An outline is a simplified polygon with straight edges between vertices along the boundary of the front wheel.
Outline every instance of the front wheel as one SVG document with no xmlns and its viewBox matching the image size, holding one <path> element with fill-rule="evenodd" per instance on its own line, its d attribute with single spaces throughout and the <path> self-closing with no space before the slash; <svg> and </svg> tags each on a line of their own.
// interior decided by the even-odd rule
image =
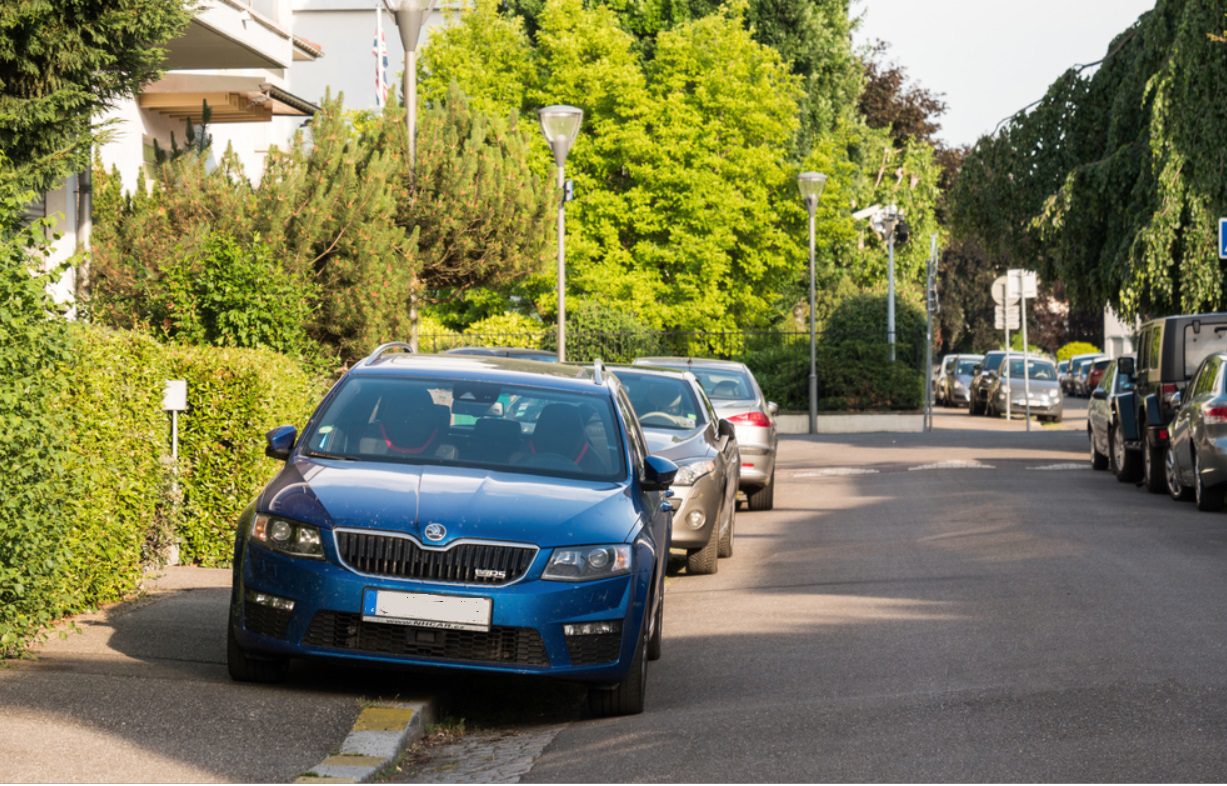
<svg viewBox="0 0 1227 786">
<path fill-rule="evenodd" d="M 657 609 L 654 618 L 653 627 L 647 643 L 647 658 L 651 661 L 659 660 L 662 656 L 663 652 L 663 618 L 664 598 L 663 593 L 657 605 Z"/>
<path fill-rule="evenodd" d="M 1116 423 L 1111 433 L 1111 443 L 1112 469 L 1118 480 L 1123 483 L 1135 482 L 1141 477 L 1141 457 L 1138 450 L 1128 450 L 1121 423 Z"/>
<path fill-rule="evenodd" d="M 1169 448 L 1166 453 L 1164 465 L 1165 469 L 1165 476 L 1168 492 L 1172 499 L 1179 501 L 1189 501 L 1193 496 L 1193 489 L 1184 486 L 1180 476 L 1175 452 Z"/>
<path fill-rule="evenodd" d="M 772 474 L 766 485 L 752 492 L 747 494 L 747 503 L 749 511 L 768 511 L 773 509 L 774 489 L 774 468 Z"/>
<path fill-rule="evenodd" d="M 608 717 L 639 714 L 643 712 L 646 696 L 647 652 L 646 625 L 645 621 L 644 632 L 640 636 L 630 668 L 626 676 L 622 681 L 611 687 L 590 687 L 588 693 L 589 711 L 595 717 Z"/>
<path fill-rule="evenodd" d="M 688 573 L 694 575 L 708 575 L 716 573 L 718 568 L 719 531 L 712 531 L 706 545 L 701 548 L 688 551 L 686 557 L 686 568 Z"/>
<path fill-rule="evenodd" d="M 1226 490 L 1222 484 L 1211 486 L 1205 486 L 1199 454 L 1194 453 L 1194 467 L 1195 477 L 1194 496 L 1197 509 L 1201 511 L 1215 512 L 1223 510 Z"/>
<path fill-rule="evenodd" d="M 270 658 L 262 659 L 249 657 L 238 642 L 234 632 L 233 624 L 228 624 L 227 649 L 227 664 L 229 674 L 232 680 L 240 682 L 269 683 L 283 682 L 288 675 L 288 661 L 283 658 Z"/>
<path fill-rule="evenodd" d="M 1142 452 L 1143 466 L 1143 485 L 1150 493 L 1159 494 L 1167 492 L 1167 483 L 1164 469 L 1167 450 L 1162 446 L 1156 446 L 1152 444 L 1149 432 L 1145 436 Z"/>
<path fill-rule="evenodd" d="M 1092 470 L 1104 470 L 1108 468 L 1108 457 L 1101 453 L 1099 451 L 1095 444 L 1094 433 L 1092 429 L 1088 428 L 1088 438 L 1090 446 L 1090 459 Z"/>
<path fill-rule="evenodd" d="M 734 502 L 727 505 L 726 520 L 725 526 L 722 527 L 719 541 L 718 554 L 718 558 L 729 558 L 733 556 L 734 548 L 735 504 Z"/>
</svg>

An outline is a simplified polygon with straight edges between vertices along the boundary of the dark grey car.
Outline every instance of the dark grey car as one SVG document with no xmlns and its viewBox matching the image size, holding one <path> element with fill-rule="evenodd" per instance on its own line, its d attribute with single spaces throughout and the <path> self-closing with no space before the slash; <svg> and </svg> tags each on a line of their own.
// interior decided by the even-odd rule
<svg viewBox="0 0 1227 786">
<path fill-rule="evenodd" d="M 944 373 L 939 391 L 938 400 L 945 406 L 954 406 L 958 407 L 967 406 L 970 400 L 971 383 L 975 372 L 975 366 L 983 362 L 984 356 L 976 354 L 961 354 L 947 357 L 954 357 L 949 372 Z"/>
<path fill-rule="evenodd" d="M 680 357 L 648 357 L 635 359 L 634 366 L 646 365 L 686 370 L 692 372 L 716 409 L 717 414 L 734 425 L 741 459 L 740 488 L 746 495 L 748 508 L 753 511 L 772 510 L 774 502 L 774 480 L 777 445 L 776 415 L 779 407 L 773 402 L 767 401 L 751 371 L 742 363 L 722 360 Z"/>
<path fill-rule="evenodd" d="M 708 574 L 717 572 L 718 557 L 732 557 L 740 460 L 734 427 L 727 421 L 721 420 L 693 374 L 673 369 L 655 369 L 643 366 L 608 368 L 618 377 L 634 407 L 651 454 L 667 457 L 680 467 L 671 487 L 673 494 L 669 501 L 674 510 L 671 547 L 686 550 L 687 572 L 695 574 Z"/>
<path fill-rule="evenodd" d="M 1199 510 L 1214 511 L 1222 509 L 1227 491 L 1227 389 L 1224 371 L 1227 366 L 1227 353 L 1216 353 L 1205 358 L 1184 391 L 1173 394 L 1172 403 L 1178 409 L 1169 427 L 1170 441 L 1165 460 L 1165 471 L 1169 492 L 1173 498 L 1183 500 L 1193 498 Z"/>
</svg>

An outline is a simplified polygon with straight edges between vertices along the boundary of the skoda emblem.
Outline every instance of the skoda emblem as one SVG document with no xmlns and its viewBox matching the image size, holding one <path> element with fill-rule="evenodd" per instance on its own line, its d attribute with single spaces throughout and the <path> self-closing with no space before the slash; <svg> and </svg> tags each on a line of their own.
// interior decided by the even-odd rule
<svg viewBox="0 0 1227 786">
<path fill-rule="evenodd" d="M 424 536 L 429 540 L 433 542 L 438 542 L 444 539 L 446 535 L 446 529 L 442 524 L 436 523 L 429 523 L 424 530 Z"/>
</svg>

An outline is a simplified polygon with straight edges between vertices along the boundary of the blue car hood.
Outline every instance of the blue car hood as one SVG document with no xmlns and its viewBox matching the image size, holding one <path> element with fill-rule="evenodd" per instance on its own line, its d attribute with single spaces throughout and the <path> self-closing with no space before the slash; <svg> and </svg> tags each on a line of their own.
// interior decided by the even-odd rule
<svg viewBox="0 0 1227 786">
<path fill-rule="evenodd" d="M 633 530 L 638 517 L 626 484 L 586 481 L 466 468 L 338 461 L 298 458 L 292 460 L 261 495 L 260 510 L 316 525 L 379 529 L 410 534 L 427 544 L 420 531 L 429 523 L 441 523 L 448 531 L 439 546 L 463 537 L 528 542 L 544 547 L 624 542 Z"/>
</svg>

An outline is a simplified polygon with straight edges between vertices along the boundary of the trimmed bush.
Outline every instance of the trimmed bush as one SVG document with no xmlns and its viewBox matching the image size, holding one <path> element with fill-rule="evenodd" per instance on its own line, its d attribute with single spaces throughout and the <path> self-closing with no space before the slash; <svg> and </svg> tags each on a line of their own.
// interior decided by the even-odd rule
<svg viewBox="0 0 1227 786">
<path fill-rule="evenodd" d="M 183 559 L 211 567 L 231 562 L 234 530 L 237 517 L 279 467 L 275 461 L 264 456 L 264 432 L 278 425 L 292 424 L 302 428 L 323 391 L 293 359 L 265 350 L 181 346 L 168 348 L 172 375 L 187 381 L 189 410 L 180 416 L 180 481 L 183 493 L 183 513 L 179 531 Z"/>
<path fill-rule="evenodd" d="M 1089 342 L 1076 341 L 1065 344 L 1057 350 L 1057 358 L 1058 362 L 1067 360 L 1078 355 L 1094 353 L 1100 353 L 1102 350 Z"/>
<path fill-rule="evenodd" d="M 539 348 L 548 329 L 540 321 L 515 312 L 506 313 L 485 318 L 474 322 L 465 329 L 464 335 L 473 339 L 475 343 L 485 346 L 498 346 L 520 348 Z"/>
<path fill-rule="evenodd" d="M 896 363 L 889 362 L 889 346 L 885 340 L 887 301 L 882 295 L 862 294 L 847 298 L 833 312 L 822 333 L 818 350 L 819 409 L 828 410 L 898 410 L 919 408 L 923 399 L 924 376 L 923 370 L 926 327 L 924 314 L 913 305 L 901 299 L 896 301 Z"/>
</svg>

